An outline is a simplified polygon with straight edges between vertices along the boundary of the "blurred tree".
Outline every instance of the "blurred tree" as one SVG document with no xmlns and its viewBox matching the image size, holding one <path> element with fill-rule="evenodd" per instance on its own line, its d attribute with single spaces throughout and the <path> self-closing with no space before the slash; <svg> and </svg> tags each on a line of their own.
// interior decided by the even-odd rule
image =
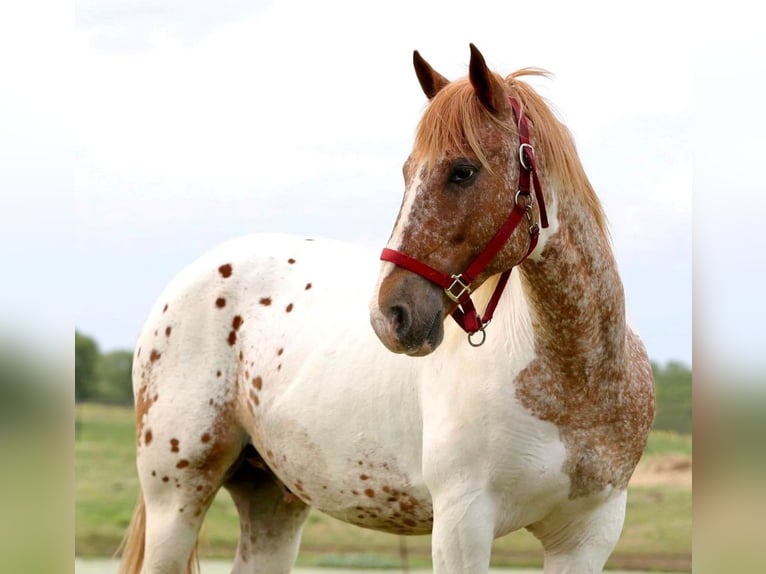
<svg viewBox="0 0 766 574">
<path fill-rule="evenodd" d="M 96 392 L 96 387 L 95 370 L 97 361 L 99 357 L 99 350 L 98 345 L 94 339 L 75 331 L 75 401 L 79 402 L 95 398 Z"/>
<path fill-rule="evenodd" d="M 684 434 L 691 434 L 692 422 L 692 372 L 687 366 L 677 361 L 670 361 L 663 367 L 653 361 L 652 366 L 655 375 L 657 408 L 654 429 L 672 431 Z"/>
<path fill-rule="evenodd" d="M 127 404 L 132 404 L 133 399 L 131 378 L 132 362 L 132 352 L 124 350 L 118 350 L 101 354 L 96 362 L 94 374 L 96 381 L 96 400 L 103 402 Z"/>
</svg>

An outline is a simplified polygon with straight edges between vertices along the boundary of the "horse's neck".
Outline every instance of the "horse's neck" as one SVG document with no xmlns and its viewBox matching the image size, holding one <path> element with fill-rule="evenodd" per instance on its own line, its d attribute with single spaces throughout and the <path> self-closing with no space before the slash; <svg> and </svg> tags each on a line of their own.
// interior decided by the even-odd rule
<svg viewBox="0 0 766 574">
<path fill-rule="evenodd" d="M 625 317 L 623 288 L 608 238 L 599 227 L 595 215 L 589 212 L 573 197 L 558 197 L 552 214 L 555 219 L 538 255 L 525 261 L 520 267 L 522 283 L 529 304 L 537 351 L 558 362 L 561 369 L 575 377 L 589 373 L 607 357 L 618 361 L 624 352 L 625 332 Z"/>
</svg>

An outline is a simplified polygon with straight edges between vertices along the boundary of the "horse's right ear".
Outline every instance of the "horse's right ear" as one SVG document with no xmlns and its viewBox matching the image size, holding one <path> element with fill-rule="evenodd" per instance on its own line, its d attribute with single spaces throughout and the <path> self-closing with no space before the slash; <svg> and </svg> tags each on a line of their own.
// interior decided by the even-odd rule
<svg viewBox="0 0 766 574">
<path fill-rule="evenodd" d="M 413 64 L 421 87 L 429 100 L 433 98 L 441 89 L 449 83 L 447 79 L 437 72 L 422 58 L 416 49 L 413 54 Z"/>
</svg>

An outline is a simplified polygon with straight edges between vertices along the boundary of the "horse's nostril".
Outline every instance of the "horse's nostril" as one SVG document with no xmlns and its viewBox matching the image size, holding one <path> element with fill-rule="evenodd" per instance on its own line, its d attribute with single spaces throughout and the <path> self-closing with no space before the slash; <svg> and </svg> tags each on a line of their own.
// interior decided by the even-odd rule
<svg viewBox="0 0 766 574">
<path fill-rule="evenodd" d="M 389 308 L 389 315 L 394 332 L 400 336 L 408 331 L 412 322 L 410 309 L 405 305 L 394 305 Z"/>
</svg>

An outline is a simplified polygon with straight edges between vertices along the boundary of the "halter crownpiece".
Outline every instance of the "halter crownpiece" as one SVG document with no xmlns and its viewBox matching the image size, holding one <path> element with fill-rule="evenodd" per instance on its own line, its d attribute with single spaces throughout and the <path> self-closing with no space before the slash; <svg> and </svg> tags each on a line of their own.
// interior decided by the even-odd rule
<svg viewBox="0 0 766 574">
<path fill-rule="evenodd" d="M 541 186 L 537 172 L 537 165 L 533 147 L 530 143 L 528 122 L 522 111 L 519 102 L 509 97 L 514 115 L 517 119 L 519 134 L 519 177 L 518 186 L 514 199 L 514 207 L 505 222 L 482 251 L 463 273 L 450 275 L 435 269 L 422 262 L 396 250 L 384 248 L 380 258 L 418 274 L 443 288 L 447 297 L 459 306 L 450 314 L 456 322 L 468 335 L 469 343 L 473 346 L 481 346 L 486 339 L 485 329 L 490 322 L 513 268 L 503 271 L 483 315 L 479 316 L 470 297 L 472 283 L 495 257 L 504 246 L 512 234 L 525 217 L 529 220 L 530 245 L 526 253 L 519 263 L 528 257 L 537 245 L 539 234 L 539 226 L 533 222 L 532 207 L 535 197 L 538 201 L 541 227 L 548 228 L 548 221 Z M 475 342 L 472 337 L 480 332 L 482 337 Z M 524 202 L 520 201 L 521 197 L 526 198 Z M 530 193 L 534 189 L 534 196 Z"/>
</svg>

